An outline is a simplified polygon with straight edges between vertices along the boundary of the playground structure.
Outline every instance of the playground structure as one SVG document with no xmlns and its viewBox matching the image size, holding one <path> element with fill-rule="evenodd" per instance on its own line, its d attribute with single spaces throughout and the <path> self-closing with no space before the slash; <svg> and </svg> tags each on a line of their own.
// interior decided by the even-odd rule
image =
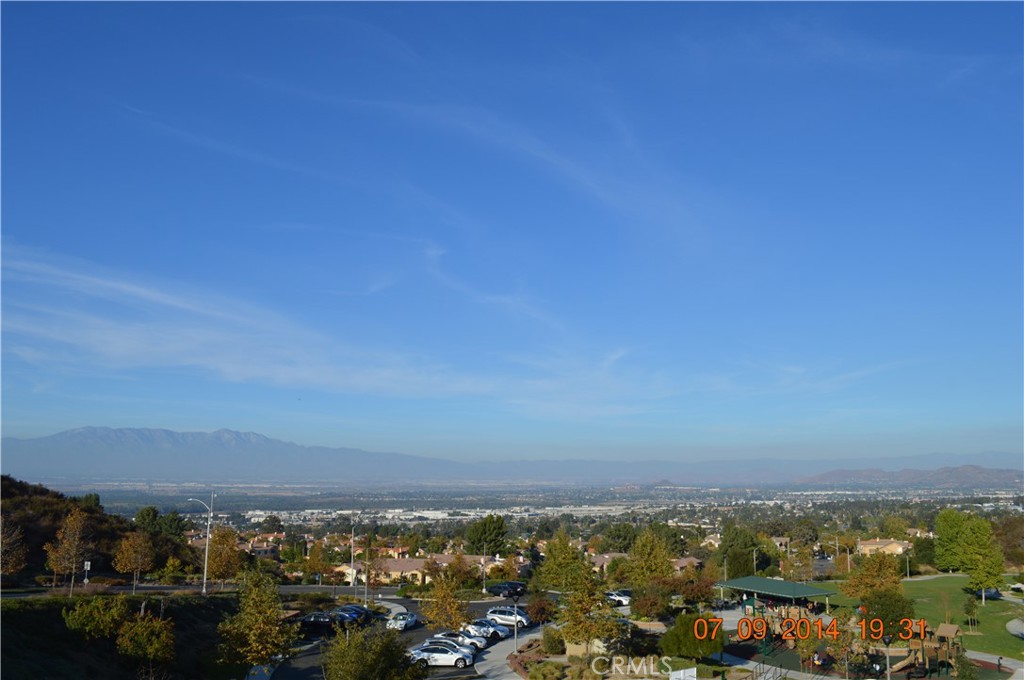
<svg viewBox="0 0 1024 680">
<path fill-rule="evenodd" d="M 909 641 L 909 652 L 906 658 L 891 668 L 892 673 L 921 665 L 929 676 L 934 671 L 939 673 L 943 670 L 956 676 L 954 661 L 964 650 L 962 640 L 962 632 L 958 625 L 945 623 L 939 625 L 938 629 L 933 631 L 929 626 L 926 630 L 924 639 L 914 638 Z"/>
</svg>

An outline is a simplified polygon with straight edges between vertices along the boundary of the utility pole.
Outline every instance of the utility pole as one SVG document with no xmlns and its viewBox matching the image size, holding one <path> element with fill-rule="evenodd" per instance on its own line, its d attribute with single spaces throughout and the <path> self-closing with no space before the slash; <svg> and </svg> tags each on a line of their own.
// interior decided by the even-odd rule
<svg viewBox="0 0 1024 680">
<path fill-rule="evenodd" d="M 356 533 L 355 512 L 352 510 L 352 536 L 350 550 L 350 584 L 353 588 L 353 595 L 356 595 L 357 580 L 354 566 L 355 560 L 354 560 L 356 545 Z"/>
<path fill-rule="evenodd" d="M 211 537 L 211 532 L 212 518 L 214 498 L 215 494 L 211 491 L 211 499 L 209 505 L 199 499 L 189 498 L 188 500 L 192 502 L 198 502 L 208 509 L 208 518 L 206 536 L 206 544 L 204 558 L 202 592 L 203 596 L 207 595 L 207 580 L 209 552 Z"/>
</svg>

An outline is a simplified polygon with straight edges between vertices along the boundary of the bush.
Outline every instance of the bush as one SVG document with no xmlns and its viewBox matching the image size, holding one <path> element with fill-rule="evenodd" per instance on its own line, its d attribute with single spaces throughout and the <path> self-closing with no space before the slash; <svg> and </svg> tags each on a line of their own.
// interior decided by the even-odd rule
<svg viewBox="0 0 1024 680">
<path fill-rule="evenodd" d="M 547 623 L 552 620 L 557 609 L 556 604 L 546 596 L 541 594 L 533 596 L 529 603 L 525 607 L 527 613 L 533 621 L 539 624 Z"/>
<path fill-rule="evenodd" d="M 561 664 L 549 661 L 545 661 L 531 667 L 528 673 L 528 680 L 562 680 L 564 668 Z"/>
<path fill-rule="evenodd" d="M 595 672 L 590 666 L 584 663 L 568 667 L 566 676 L 567 680 L 602 680 L 603 676 L 599 673 Z"/>
<path fill-rule="evenodd" d="M 326 593 L 314 592 L 305 592 L 297 595 L 296 600 L 303 609 L 323 609 L 333 605 L 335 601 L 333 597 Z"/>
<path fill-rule="evenodd" d="M 550 626 L 543 627 L 542 635 L 541 648 L 546 654 L 553 655 L 560 655 L 565 653 L 566 647 L 563 637 L 560 631 Z"/>
</svg>

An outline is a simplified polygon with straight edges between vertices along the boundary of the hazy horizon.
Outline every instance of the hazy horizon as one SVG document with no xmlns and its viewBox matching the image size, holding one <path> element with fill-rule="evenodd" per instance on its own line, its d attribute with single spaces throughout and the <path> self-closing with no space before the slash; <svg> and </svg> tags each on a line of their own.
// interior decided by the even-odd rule
<svg viewBox="0 0 1024 680">
<path fill-rule="evenodd" d="M 968 458 L 986 450 L 1020 453 L 1024 434 L 1024 168 L 1024 44 L 1021 3 L 311 3 L 6 3 L 2 23 L 2 429 L 4 436 L 39 437 L 86 425 L 256 432 L 281 441 L 452 459 L 746 460 L 913 456 L 945 451 Z"/>
</svg>

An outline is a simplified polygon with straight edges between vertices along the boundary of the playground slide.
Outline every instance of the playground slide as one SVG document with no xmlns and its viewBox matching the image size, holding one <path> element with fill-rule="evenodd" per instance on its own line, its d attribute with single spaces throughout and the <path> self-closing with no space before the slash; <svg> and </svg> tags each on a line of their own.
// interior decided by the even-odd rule
<svg viewBox="0 0 1024 680">
<path fill-rule="evenodd" d="M 904 659 L 898 663 L 891 666 L 890 671 L 893 673 L 897 672 L 910 665 L 916 663 L 917 657 L 916 653 L 911 653 Z"/>
</svg>

